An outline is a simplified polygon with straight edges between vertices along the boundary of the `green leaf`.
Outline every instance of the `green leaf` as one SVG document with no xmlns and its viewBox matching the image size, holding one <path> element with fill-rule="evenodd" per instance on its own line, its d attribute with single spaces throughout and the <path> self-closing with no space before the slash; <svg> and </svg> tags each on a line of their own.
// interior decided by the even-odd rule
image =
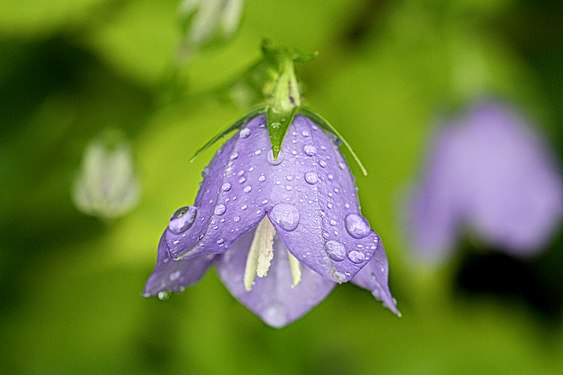
<svg viewBox="0 0 563 375">
<path fill-rule="evenodd" d="M 233 131 L 245 125 L 249 121 L 259 115 L 265 112 L 267 110 L 264 108 L 257 108 L 248 113 L 240 119 L 234 123 L 230 125 L 211 139 L 203 146 L 200 149 L 199 148 L 189 161 L 192 162 L 202 153 L 208 149 L 218 141 Z"/>
<path fill-rule="evenodd" d="M 274 159 L 277 159 L 286 133 L 288 128 L 291 124 L 296 113 L 296 107 L 291 108 L 287 111 L 278 111 L 271 107 L 267 107 L 266 115 L 268 130 L 271 142 Z"/>
<path fill-rule="evenodd" d="M 367 171 L 359 158 L 350 145 L 343 136 L 339 133 L 337 129 L 321 116 L 307 107 L 300 107 L 298 112 L 310 118 L 314 122 L 318 125 L 325 129 L 330 131 L 335 134 L 338 138 L 345 146 L 349 151 L 359 167 L 363 175 L 367 177 Z"/>
</svg>

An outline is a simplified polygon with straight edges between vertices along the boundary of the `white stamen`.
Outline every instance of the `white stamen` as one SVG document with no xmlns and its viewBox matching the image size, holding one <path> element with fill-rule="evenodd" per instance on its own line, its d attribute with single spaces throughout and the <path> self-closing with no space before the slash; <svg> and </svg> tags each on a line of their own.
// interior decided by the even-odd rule
<svg viewBox="0 0 563 375">
<path fill-rule="evenodd" d="M 300 283 L 301 279 L 301 265 L 299 261 L 288 251 L 287 253 L 291 272 L 292 278 L 292 287 L 296 286 Z"/>
<path fill-rule="evenodd" d="M 266 277 L 273 257 L 273 242 L 276 231 L 267 216 L 259 223 L 257 228 L 247 257 L 244 275 L 244 286 L 247 291 L 251 291 L 255 276 L 262 277 Z"/>
</svg>

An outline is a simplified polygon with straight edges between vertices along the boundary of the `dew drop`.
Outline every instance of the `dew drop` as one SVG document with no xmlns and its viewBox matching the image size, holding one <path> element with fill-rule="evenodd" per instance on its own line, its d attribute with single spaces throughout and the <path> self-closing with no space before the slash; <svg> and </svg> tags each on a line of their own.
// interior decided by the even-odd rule
<svg viewBox="0 0 563 375">
<path fill-rule="evenodd" d="M 242 205 L 241 208 L 241 210 L 245 210 L 249 207 L 246 205 Z"/>
<path fill-rule="evenodd" d="M 350 261 L 356 264 L 358 264 L 362 263 L 365 259 L 366 255 L 362 252 L 357 250 L 352 250 L 348 255 L 348 259 L 349 257 Z"/>
<path fill-rule="evenodd" d="M 300 217 L 299 211 L 297 209 L 294 205 L 285 203 L 281 203 L 273 207 L 272 211 L 270 212 L 269 217 L 285 231 L 291 231 L 295 230 L 299 223 Z"/>
<path fill-rule="evenodd" d="M 332 181 L 334 179 L 334 175 L 330 174 L 327 176 L 328 180 Z"/>
<path fill-rule="evenodd" d="M 171 294 L 171 292 L 167 291 L 162 291 L 158 293 L 158 299 L 162 301 L 166 301 L 170 298 Z"/>
<path fill-rule="evenodd" d="M 346 216 L 345 221 L 345 226 L 348 233 L 353 237 L 357 239 L 362 239 L 369 235 L 371 231 L 369 224 L 366 219 L 362 216 L 358 214 L 353 213 Z"/>
<path fill-rule="evenodd" d="M 303 132 L 301 133 L 303 137 L 309 137 L 310 135 L 310 133 L 308 131 L 304 130 L 305 131 L 301 131 Z"/>
<path fill-rule="evenodd" d="M 244 173 L 244 170 L 240 170 L 237 175 L 239 176 L 239 177 L 244 175 L 245 171 Z"/>
<path fill-rule="evenodd" d="M 251 133 L 250 129 L 248 128 L 244 128 L 240 130 L 239 137 L 244 139 L 249 137 Z"/>
<path fill-rule="evenodd" d="M 223 192 L 224 191 L 226 192 L 229 191 L 230 191 L 232 187 L 231 183 L 227 182 L 223 184 L 221 188 Z"/>
<path fill-rule="evenodd" d="M 339 242 L 332 240 L 328 240 L 325 245 L 325 249 L 328 255 L 332 260 L 340 262 L 341 261 L 345 259 L 346 253 L 345 247 Z"/>
<path fill-rule="evenodd" d="M 330 225 L 334 226 L 338 225 L 337 224 L 336 220 L 332 219 L 329 221 Z"/>
<path fill-rule="evenodd" d="M 343 163 L 342 161 L 338 163 L 338 167 L 342 170 L 346 169 L 345 168 L 345 166 L 344 161 Z"/>
<path fill-rule="evenodd" d="M 233 219 L 234 222 L 239 222 L 240 221 L 240 217 L 239 216 L 235 216 Z"/>
<path fill-rule="evenodd" d="M 245 177 L 241 177 L 239 180 L 239 183 L 243 183 L 247 180 L 246 179 Z"/>
<path fill-rule="evenodd" d="M 238 158 L 238 156 L 239 156 L 237 152 L 235 152 L 230 155 L 230 160 L 234 160 Z"/>
<path fill-rule="evenodd" d="M 223 238 L 219 238 L 216 242 L 219 246 L 220 245 L 224 243 L 224 239 Z"/>
<path fill-rule="evenodd" d="M 304 151 L 306 155 L 310 156 L 314 156 L 315 155 L 317 151 L 315 146 L 313 145 L 308 144 L 303 147 L 303 151 Z"/>
<path fill-rule="evenodd" d="M 245 193 L 249 193 L 252 189 L 253 188 L 249 185 L 245 186 L 243 190 Z"/>
<path fill-rule="evenodd" d="M 171 273 L 169 276 L 170 281 L 174 281 L 176 280 L 180 277 L 181 273 L 181 271 L 179 270 L 176 271 Z"/>
<path fill-rule="evenodd" d="M 309 184 L 313 185 L 317 183 L 318 183 L 318 176 L 315 172 L 311 171 L 305 173 L 305 181 Z"/>
<path fill-rule="evenodd" d="M 168 227 L 171 232 L 175 234 L 180 234 L 184 232 L 190 228 L 193 224 L 196 218 L 197 214 L 197 208 L 193 206 L 186 206 L 182 207 L 175 211 L 170 220 Z"/>
<path fill-rule="evenodd" d="M 264 182 L 266 179 L 267 178 L 263 175 L 261 175 L 258 177 L 258 181 L 260 182 Z"/>
<path fill-rule="evenodd" d="M 226 211 L 226 206 L 222 204 L 220 204 L 215 207 L 214 212 L 215 215 L 223 215 Z"/>
<path fill-rule="evenodd" d="M 253 153 L 258 156 L 259 155 L 262 153 L 262 150 L 260 149 L 257 150 Z"/>
<path fill-rule="evenodd" d="M 268 159 L 269 164 L 274 165 L 274 166 L 277 165 L 281 164 L 283 160 L 283 153 L 284 152 L 280 151 L 277 158 L 274 158 L 273 153 L 274 152 L 270 149 L 268 152 L 267 161 Z"/>
<path fill-rule="evenodd" d="M 327 164 L 324 160 L 321 160 L 319 163 L 320 166 L 324 168 L 328 165 Z"/>
<path fill-rule="evenodd" d="M 282 305 L 277 304 L 269 306 L 265 309 L 261 315 L 264 321 L 271 326 L 279 328 L 285 325 L 288 321 L 285 310 Z"/>
</svg>

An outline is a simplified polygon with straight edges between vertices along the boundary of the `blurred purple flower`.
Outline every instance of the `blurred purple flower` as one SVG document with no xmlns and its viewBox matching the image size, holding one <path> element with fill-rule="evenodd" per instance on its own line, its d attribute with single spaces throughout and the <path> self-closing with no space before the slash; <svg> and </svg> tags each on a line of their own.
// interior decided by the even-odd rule
<svg viewBox="0 0 563 375">
<path fill-rule="evenodd" d="M 173 216 L 160 241 L 156 268 L 145 286 L 145 296 L 165 297 L 171 292 L 179 292 L 200 279 L 211 265 L 215 264 L 222 282 L 239 301 L 273 327 L 281 327 L 299 318 L 323 300 L 337 283 L 350 281 L 368 290 L 389 309 L 399 314 L 388 287 L 388 263 L 381 240 L 361 214 L 353 178 L 333 139 L 305 116 L 297 116 L 289 128 L 278 158 L 274 160 L 264 116 L 252 120 L 222 146 L 204 172 L 204 177 L 194 206 L 181 208 Z"/>
<path fill-rule="evenodd" d="M 408 218 L 413 251 L 422 257 L 431 260 L 439 260 L 447 257 L 453 248 L 461 230 L 466 227 L 488 245 L 494 245 L 516 256 L 529 256 L 537 254 L 545 245 L 556 228 L 561 217 L 563 205 L 563 191 L 560 173 L 541 139 L 533 132 L 525 119 L 509 107 L 493 101 L 479 103 L 439 131 L 433 140 L 427 166 L 421 181 L 415 190 L 409 209 Z"/>
</svg>

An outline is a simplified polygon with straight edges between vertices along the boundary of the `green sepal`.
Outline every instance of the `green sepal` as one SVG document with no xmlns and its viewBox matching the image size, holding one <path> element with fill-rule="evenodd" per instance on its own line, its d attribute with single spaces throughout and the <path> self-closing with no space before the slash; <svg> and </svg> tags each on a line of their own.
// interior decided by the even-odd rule
<svg viewBox="0 0 563 375">
<path fill-rule="evenodd" d="M 272 150 L 274 159 L 277 159 L 285 136 L 288 128 L 291 124 L 296 113 L 297 107 L 292 108 L 289 112 L 279 112 L 275 110 L 271 107 L 267 107 L 266 116 L 268 131 L 270 139 L 272 146 Z"/>
<path fill-rule="evenodd" d="M 192 162 L 202 153 L 208 149 L 218 141 L 233 131 L 238 129 L 243 126 L 251 120 L 257 116 L 266 112 L 266 109 L 262 107 L 263 108 L 258 108 L 251 111 L 241 118 L 234 123 L 230 125 L 223 130 L 212 138 L 203 146 L 197 150 L 190 160 Z"/>
<path fill-rule="evenodd" d="M 367 176 L 368 172 L 357 155 L 354 151 L 351 146 L 346 140 L 338 131 L 338 130 L 325 119 L 312 110 L 306 107 L 300 107 L 297 112 L 308 117 L 315 123 L 321 127 L 333 133 L 345 146 L 347 148 L 359 167 L 363 175 Z"/>
</svg>

